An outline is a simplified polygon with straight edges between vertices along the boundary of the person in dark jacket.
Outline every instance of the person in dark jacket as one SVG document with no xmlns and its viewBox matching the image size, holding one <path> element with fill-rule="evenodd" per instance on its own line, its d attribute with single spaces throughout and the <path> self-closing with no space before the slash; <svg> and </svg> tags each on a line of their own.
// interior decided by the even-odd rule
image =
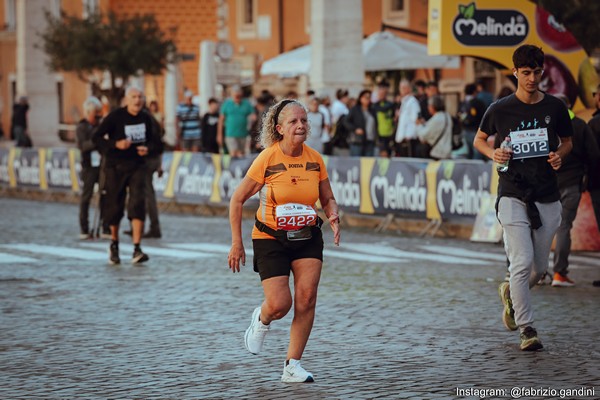
<svg viewBox="0 0 600 400">
<path fill-rule="evenodd" d="M 600 229 L 600 161 L 598 161 L 590 168 L 589 175 L 588 189 L 590 193 L 598 228 Z M 588 125 L 591 129 L 598 144 L 600 145 L 600 83 L 594 93 L 594 97 L 596 104 L 596 110 L 592 118 L 588 123 Z"/>
<path fill-rule="evenodd" d="M 377 119 L 371 105 L 371 90 L 364 90 L 360 92 L 357 103 L 349 112 L 347 116 L 344 120 L 344 124 L 349 133 L 348 140 L 350 147 L 350 156 L 374 156 L 375 145 L 375 141 L 377 137 Z"/>
<path fill-rule="evenodd" d="M 146 157 L 153 152 L 160 138 L 156 138 L 153 134 L 153 126 L 152 117 L 147 113 L 142 111 L 144 100 L 142 90 L 134 87 L 129 87 L 125 92 L 126 106 L 113 111 L 105 117 L 93 136 L 93 141 L 102 151 L 105 158 L 104 169 L 106 179 L 105 198 L 103 212 L 110 226 L 111 234 L 110 256 L 109 261 L 113 264 L 120 264 L 119 249 L 119 225 L 124 213 L 126 195 L 130 195 L 127 206 L 127 217 L 131 221 L 134 250 L 131 262 L 135 264 L 147 261 L 150 257 L 142 251 L 140 246 L 146 212 L 146 183 L 147 175 Z"/>
<path fill-rule="evenodd" d="M 32 141 L 30 135 L 29 137 L 27 122 L 27 114 L 30 107 L 26 96 L 20 96 L 18 101 L 13 106 L 13 112 L 11 120 L 11 138 L 15 140 L 15 145 L 18 147 L 32 147 Z"/>
<path fill-rule="evenodd" d="M 143 234 L 143 238 L 155 238 L 157 239 L 162 237 L 160 226 L 156 195 L 153 184 L 153 177 L 155 172 L 159 178 L 163 176 L 162 161 L 162 155 L 164 151 L 164 145 L 162 139 L 162 127 L 159 121 L 153 115 L 149 109 L 144 109 L 152 118 L 153 137 L 161 140 L 155 140 L 155 145 L 150 147 L 146 160 L 147 171 L 146 178 L 146 207 L 150 225 L 149 230 Z"/>
<path fill-rule="evenodd" d="M 583 189 L 583 179 L 588 169 L 600 156 L 600 151 L 591 130 L 583 120 L 575 116 L 573 112 L 569 110 L 573 127 L 573 150 L 565 157 L 561 168 L 557 171 L 558 183 L 562 207 L 562 221 L 555 235 L 556 240 L 553 263 L 553 273 L 552 286 L 569 287 L 576 283 L 568 277 L 568 259 L 571 248 L 571 229 L 576 216 Z M 557 95 L 569 109 L 571 105 L 567 97 L 563 95 Z"/>
<path fill-rule="evenodd" d="M 80 239 L 83 240 L 94 237 L 97 232 L 90 231 L 88 215 L 90 203 L 93 195 L 95 184 L 100 182 L 100 170 L 101 156 L 92 140 L 93 133 L 97 128 L 100 122 L 101 116 L 102 104 L 97 98 L 92 96 L 85 100 L 83 104 L 83 110 L 85 117 L 77 124 L 76 131 L 76 141 L 81 154 L 81 173 L 82 189 L 79 208 Z M 100 221 L 102 221 L 102 235 L 109 235 L 109 226 L 103 219 L 100 212 Z"/>
</svg>

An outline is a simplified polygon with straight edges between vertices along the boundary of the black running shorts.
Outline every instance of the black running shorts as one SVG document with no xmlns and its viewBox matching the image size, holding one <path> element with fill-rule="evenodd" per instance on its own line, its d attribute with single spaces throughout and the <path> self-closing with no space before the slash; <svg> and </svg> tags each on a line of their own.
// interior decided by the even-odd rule
<svg viewBox="0 0 600 400">
<path fill-rule="evenodd" d="M 146 181 L 146 168 L 145 164 L 123 164 L 105 167 L 105 191 L 102 202 L 103 208 L 103 215 L 106 221 L 111 225 L 118 225 L 124 215 L 125 207 L 125 200 L 128 193 L 127 213 L 128 219 L 145 219 Z"/>
<path fill-rule="evenodd" d="M 290 274 L 292 261 L 299 259 L 312 258 L 323 261 L 323 249 L 324 247 L 321 229 L 316 228 L 312 230 L 312 238 L 307 240 L 294 242 L 291 246 L 286 246 L 278 240 L 270 239 L 253 239 L 254 256 L 253 261 L 254 271 L 259 273 L 261 281 L 270 278 L 278 276 L 289 276 Z"/>
</svg>

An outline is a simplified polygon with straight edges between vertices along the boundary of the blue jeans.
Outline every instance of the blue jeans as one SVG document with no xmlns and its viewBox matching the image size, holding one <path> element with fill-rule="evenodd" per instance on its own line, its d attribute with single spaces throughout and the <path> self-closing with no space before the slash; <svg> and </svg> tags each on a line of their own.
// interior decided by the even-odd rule
<svg viewBox="0 0 600 400">
<path fill-rule="evenodd" d="M 359 144 L 354 143 L 350 144 L 350 156 L 359 156 L 374 157 L 375 145 L 374 141 L 366 141 L 365 143 Z"/>
</svg>

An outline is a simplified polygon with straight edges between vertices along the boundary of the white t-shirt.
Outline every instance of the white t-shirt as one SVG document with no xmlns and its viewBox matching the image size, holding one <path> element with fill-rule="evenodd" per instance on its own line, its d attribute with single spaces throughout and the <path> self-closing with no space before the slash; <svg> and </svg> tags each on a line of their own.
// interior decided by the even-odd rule
<svg viewBox="0 0 600 400">
<path fill-rule="evenodd" d="M 323 149 L 322 140 L 322 136 L 326 133 L 324 132 L 325 116 L 320 112 L 313 112 L 309 111 L 307 114 L 307 118 L 310 125 L 311 132 L 307 139 L 305 143 L 310 147 L 322 153 Z"/>
<path fill-rule="evenodd" d="M 399 143 L 406 139 L 417 139 L 416 126 L 416 121 L 421 110 L 418 100 L 412 95 L 407 95 L 402 100 L 401 104 L 398 124 L 395 137 L 395 141 Z"/>
</svg>

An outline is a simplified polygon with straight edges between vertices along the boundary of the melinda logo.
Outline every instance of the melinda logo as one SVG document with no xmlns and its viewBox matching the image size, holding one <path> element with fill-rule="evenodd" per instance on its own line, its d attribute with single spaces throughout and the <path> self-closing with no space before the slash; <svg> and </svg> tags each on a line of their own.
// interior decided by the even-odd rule
<svg viewBox="0 0 600 400">
<path fill-rule="evenodd" d="M 459 5 L 459 15 L 454 19 L 453 26 L 453 33 L 456 39 L 461 43 L 468 46 L 513 46 L 519 44 L 527 37 L 529 30 L 529 24 L 526 17 L 521 12 L 514 10 L 480 9 L 476 9 L 474 1 L 467 6 Z"/>
</svg>

